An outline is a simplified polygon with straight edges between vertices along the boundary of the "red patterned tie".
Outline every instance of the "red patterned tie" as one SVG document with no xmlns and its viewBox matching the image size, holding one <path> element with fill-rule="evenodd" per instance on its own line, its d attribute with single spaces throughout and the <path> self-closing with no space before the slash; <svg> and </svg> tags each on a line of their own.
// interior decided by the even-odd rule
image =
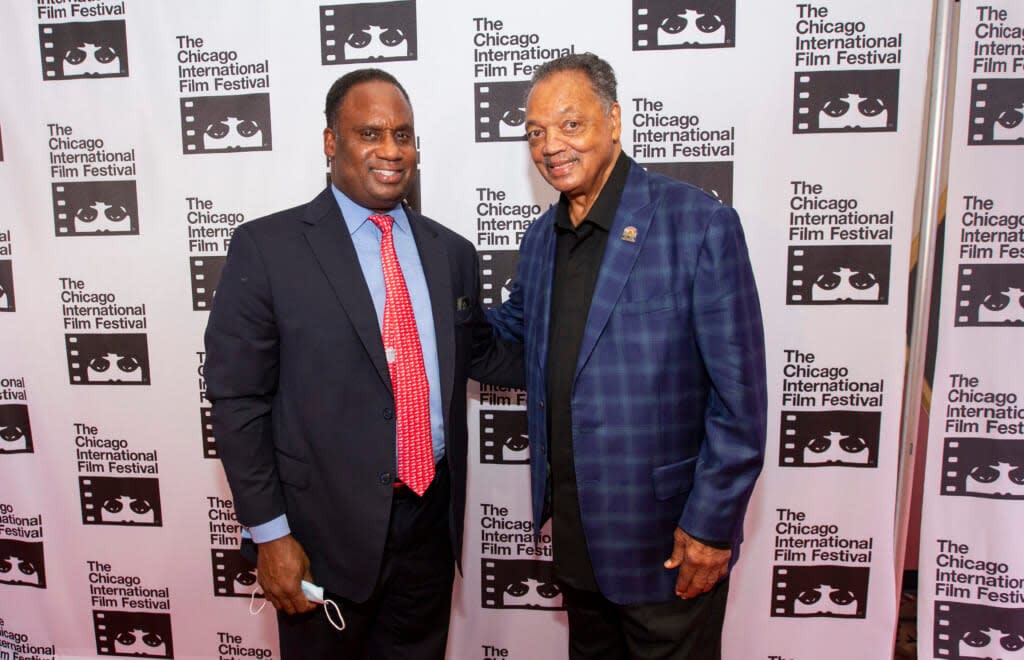
<svg viewBox="0 0 1024 660">
<path fill-rule="evenodd" d="M 367 218 L 381 230 L 381 259 L 385 284 L 385 300 L 382 337 L 389 368 L 395 400 L 397 425 L 398 478 L 417 494 L 422 495 L 431 483 L 435 473 L 433 457 L 428 384 L 420 341 L 410 297 L 394 247 L 392 228 L 394 220 L 390 215 L 372 215 Z"/>
</svg>

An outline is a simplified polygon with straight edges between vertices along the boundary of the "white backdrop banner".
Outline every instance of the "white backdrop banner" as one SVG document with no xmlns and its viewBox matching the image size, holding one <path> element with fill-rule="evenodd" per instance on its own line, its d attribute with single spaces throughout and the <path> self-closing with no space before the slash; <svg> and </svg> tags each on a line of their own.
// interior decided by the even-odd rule
<svg viewBox="0 0 1024 660">
<path fill-rule="evenodd" d="M 1024 316 L 1024 198 L 1019 175 L 1024 139 L 1024 9 L 1017 1 L 981 2 L 962 2 L 951 140 L 937 352 L 928 443 L 920 544 L 918 645 L 920 658 L 1024 658 L 1024 559 L 1018 543 L 1024 504 L 1024 390 L 1019 361 Z"/>
<path fill-rule="evenodd" d="M 517 245 L 527 227 L 557 197 L 533 169 L 523 137 L 523 94 L 534 66 L 559 55 L 593 50 L 617 69 L 625 151 L 647 167 L 697 185 L 740 210 L 763 302 L 768 348 L 770 420 L 765 469 L 751 505 L 743 554 L 732 580 L 724 647 L 731 660 L 880 658 L 890 654 L 896 603 L 892 545 L 910 246 L 924 107 L 931 3 L 923 0 L 759 3 L 730 0 L 520 1 L 271 2 L 267 0 L 11 0 L 0 9 L 0 194 L 8 206 L 0 221 L 0 602 L 0 659 L 136 655 L 171 658 L 273 658 L 278 656 L 274 616 L 247 611 L 256 576 L 238 553 L 238 526 L 212 435 L 204 394 L 202 334 L 232 232 L 244 221 L 310 200 L 327 182 L 321 138 L 324 94 L 336 77 L 368 63 L 392 71 L 408 89 L 415 108 L 421 171 L 412 203 L 473 241 L 481 253 L 485 303 L 499 305 L 517 263 Z M 448 655 L 460 659 L 565 657 L 566 627 L 560 592 L 551 577 L 549 528 L 535 544 L 529 513 L 524 393 L 486 387 L 470 392 L 470 485 L 462 579 L 457 584 Z M 994 370 L 949 366 L 956 390 L 1017 396 L 994 360 L 1011 354 L 1009 329 L 970 329 L 984 305 L 966 296 L 973 317 L 947 339 Z M 970 146 L 963 150 L 965 211 L 1014 213 L 1008 149 Z M 978 289 L 990 280 L 1021 287 L 1015 257 L 987 240 L 964 239 L 969 251 L 959 272 Z M 1019 75 L 987 71 L 961 83 L 964 98 L 1020 97 Z M 1014 503 L 986 497 L 941 502 L 962 522 L 981 510 L 1006 523 Z M 934 532 L 970 557 L 1012 562 L 987 549 L 979 528 Z M 974 429 L 960 447 L 992 454 L 1012 450 L 1011 433 Z M 977 144 L 999 144 L 1011 130 L 995 119 Z M 975 129 L 963 115 L 959 145 L 975 144 Z"/>
</svg>

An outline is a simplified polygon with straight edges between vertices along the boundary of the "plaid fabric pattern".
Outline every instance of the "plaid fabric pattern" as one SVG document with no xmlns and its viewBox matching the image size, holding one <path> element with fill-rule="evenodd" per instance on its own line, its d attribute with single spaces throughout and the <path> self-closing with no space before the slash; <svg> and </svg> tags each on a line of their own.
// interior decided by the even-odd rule
<svg viewBox="0 0 1024 660">
<path fill-rule="evenodd" d="M 606 597 L 620 604 L 671 600 L 676 574 L 661 567 L 671 552 L 673 529 L 678 525 L 697 538 L 731 542 L 738 551 L 746 507 L 762 463 L 766 428 L 765 352 L 759 300 L 742 230 L 736 212 L 694 187 L 646 171 L 633 162 L 601 266 L 574 377 L 572 400 L 574 458 L 583 524 L 598 584 Z M 491 312 L 491 320 L 503 336 L 525 342 L 531 458 L 533 515 L 540 528 L 548 480 L 545 396 L 552 274 L 555 246 L 553 206 L 531 226 L 521 244 L 518 271 L 508 302 Z"/>
</svg>

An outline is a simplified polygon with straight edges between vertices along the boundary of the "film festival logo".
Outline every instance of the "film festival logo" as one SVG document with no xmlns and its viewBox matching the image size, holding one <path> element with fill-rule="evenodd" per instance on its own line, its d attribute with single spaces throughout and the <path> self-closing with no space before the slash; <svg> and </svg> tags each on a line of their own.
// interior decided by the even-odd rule
<svg viewBox="0 0 1024 660">
<path fill-rule="evenodd" d="M 779 467 L 845 467 L 876 468 L 878 463 L 881 421 L 881 411 L 870 411 L 831 410 L 827 411 L 782 411 Z"/>
<path fill-rule="evenodd" d="M 71 385 L 150 385 L 150 370 L 147 341 L 147 335 L 140 333 L 119 333 L 115 334 L 65 334 L 68 366 Z"/>
<path fill-rule="evenodd" d="M 774 567 L 771 616 L 787 618 L 821 617 L 865 619 L 870 568 L 866 567 L 825 565 L 807 566 L 778 566 Z"/>
<path fill-rule="evenodd" d="M 33 452 L 32 436 L 29 419 L 28 408 L 27 404 L 0 404 L 0 454 L 29 453 Z"/>
<path fill-rule="evenodd" d="M 851 71 L 795 72 L 793 133 L 893 132 L 897 130 L 897 123 L 899 88 L 899 70 L 859 70 Z"/>
<path fill-rule="evenodd" d="M 226 259 L 223 255 L 190 257 L 190 266 L 192 291 L 193 311 L 208 311 L 213 301 L 216 287 L 219 282 Z"/>
<path fill-rule="evenodd" d="M 526 141 L 526 98 L 529 88 L 529 81 L 506 81 L 502 82 L 475 83 L 474 88 L 476 115 L 476 142 L 495 142 Z"/>
<path fill-rule="evenodd" d="M 159 480 L 155 478 L 135 478 L 80 476 L 79 481 L 81 497 L 82 524 L 93 525 L 117 525 L 162 527 L 162 517 L 159 490 Z"/>
<path fill-rule="evenodd" d="M 935 601 L 935 610 L 933 640 L 935 657 L 958 659 L 973 659 L 1016 658 L 1021 656 L 1024 648 L 1024 609 L 999 607 L 970 603 Z"/>
<path fill-rule="evenodd" d="M 200 406 L 200 414 L 201 432 L 203 451 L 203 457 L 211 459 L 216 459 L 220 456 L 217 451 L 213 428 L 212 417 L 212 408 L 208 406 Z"/>
<path fill-rule="evenodd" d="M 725 205 L 732 206 L 733 184 L 733 161 L 713 161 L 711 162 L 677 162 L 655 163 L 641 163 L 642 167 L 651 172 L 655 172 L 697 187 L 713 196 Z"/>
<path fill-rule="evenodd" d="M 257 151 L 267 151 L 272 150 L 270 96 L 267 92 L 224 96 L 185 97 L 180 99 L 183 154 L 226 153 Z"/>
<path fill-rule="evenodd" d="M 553 562 L 528 559 L 482 559 L 482 607 L 493 609 L 563 610 L 561 590 L 553 576 Z"/>
<path fill-rule="evenodd" d="M 887 304 L 889 292 L 891 245 L 834 245 L 830 246 L 790 246 L 788 260 L 787 305 L 830 305 Z"/>
<path fill-rule="evenodd" d="M 1024 327 L 1024 264 L 963 264 L 959 266 L 955 326 L 1004 327 Z"/>
<path fill-rule="evenodd" d="M 12 312 L 16 311 L 13 281 L 13 262 L 10 260 L 0 260 L 0 312 Z"/>
<path fill-rule="evenodd" d="M 513 250 L 489 251 L 478 252 L 481 272 L 481 301 L 483 306 L 488 309 L 498 306 L 507 301 L 518 264 L 519 255 L 518 251 Z"/>
<path fill-rule="evenodd" d="M 0 538 L 0 584 L 6 584 L 18 586 L 27 586 L 46 589 L 43 542 L 29 542 L 11 539 Z"/>
<path fill-rule="evenodd" d="M 341 5 L 325 5 L 320 8 L 321 57 L 323 65 L 345 64 L 363 62 L 415 60 L 417 56 L 416 5 L 414 0 L 397 2 L 382 2 Z"/>
<path fill-rule="evenodd" d="M 946 495 L 1008 500 L 1024 500 L 1024 440 L 1005 440 L 985 438 L 946 438 L 944 443 L 941 494 Z"/>
<path fill-rule="evenodd" d="M 125 611 L 93 611 L 93 622 L 98 655 L 119 656 L 173 658 L 170 614 L 164 613 Z"/>
<path fill-rule="evenodd" d="M 118 181 L 52 182 L 52 192 L 55 236 L 78 236 L 139 235 L 139 227 L 136 182 L 132 180 Z"/>
<path fill-rule="evenodd" d="M 256 597 L 264 597 L 258 586 L 255 564 L 244 557 L 241 551 L 237 549 L 212 549 L 211 554 L 214 594 L 218 597 L 236 597 L 249 598 L 255 593 Z"/>
<path fill-rule="evenodd" d="M 129 73 L 125 20 L 79 22 L 38 25 L 43 76 L 43 80 L 63 80 L 89 78 L 127 77 Z"/>
<path fill-rule="evenodd" d="M 529 464 L 530 460 L 528 447 L 527 424 L 527 415 L 525 410 L 481 410 L 480 415 L 480 462 L 486 464 Z"/>
<path fill-rule="evenodd" d="M 968 145 L 1024 145 L 1024 77 L 1013 79 L 980 79 L 972 81 L 970 123 L 968 130 Z"/>
<path fill-rule="evenodd" d="M 735 47 L 736 0 L 633 0 L 633 51 L 650 50 L 720 48 Z"/>
</svg>

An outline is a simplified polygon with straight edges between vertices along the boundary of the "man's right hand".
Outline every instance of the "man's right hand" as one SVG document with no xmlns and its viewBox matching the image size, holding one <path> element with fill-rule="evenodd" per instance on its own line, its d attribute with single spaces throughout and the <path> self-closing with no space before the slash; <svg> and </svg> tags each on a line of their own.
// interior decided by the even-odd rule
<svg viewBox="0 0 1024 660">
<path fill-rule="evenodd" d="M 258 544 L 257 577 L 265 598 L 276 608 L 290 614 L 302 613 L 315 609 L 316 605 L 307 599 L 301 589 L 301 580 L 312 582 L 308 558 L 303 548 L 293 536 L 287 535 L 281 538 Z"/>
</svg>

